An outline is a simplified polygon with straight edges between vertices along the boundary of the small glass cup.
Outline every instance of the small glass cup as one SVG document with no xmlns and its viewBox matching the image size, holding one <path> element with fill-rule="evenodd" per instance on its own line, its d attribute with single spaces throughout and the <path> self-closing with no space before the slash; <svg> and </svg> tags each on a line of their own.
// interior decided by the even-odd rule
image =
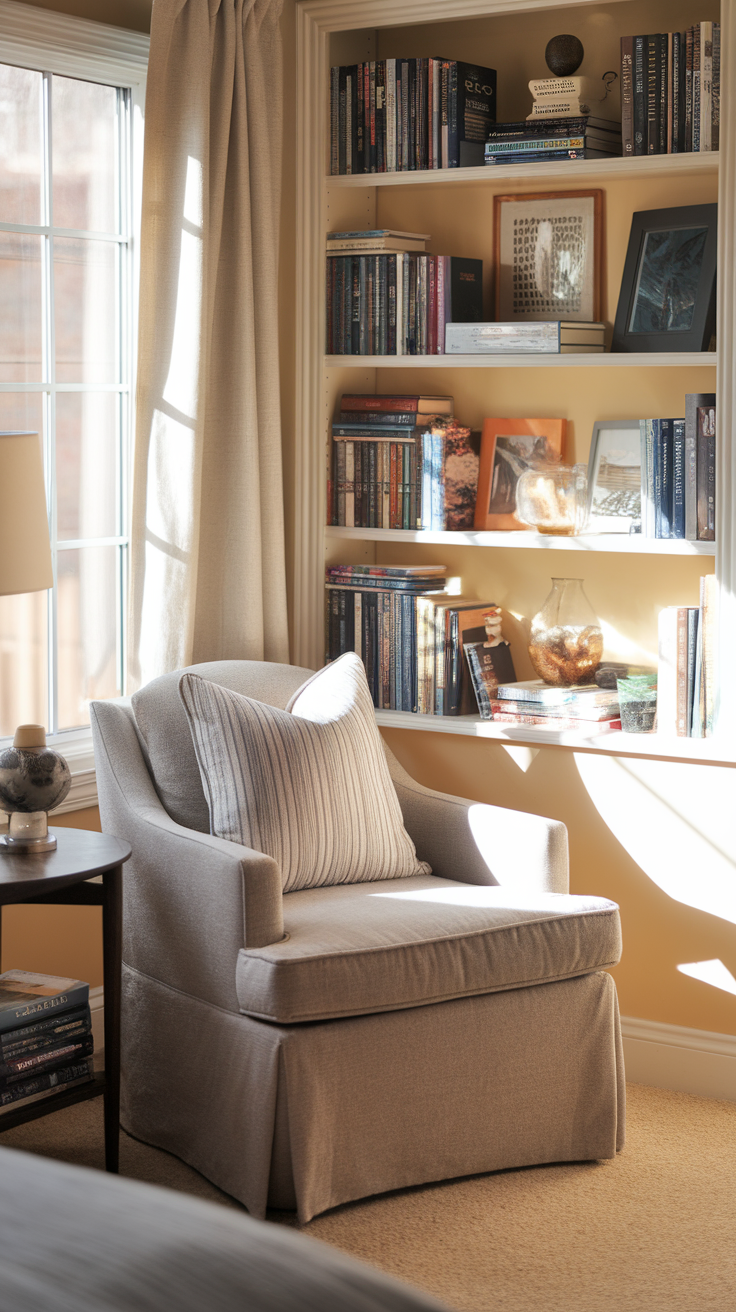
<svg viewBox="0 0 736 1312">
<path fill-rule="evenodd" d="M 582 465 L 569 466 L 561 465 L 547 465 L 541 468 L 526 470 L 518 480 L 516 491 L 516 518 L 543 534 L 561 536 L 572 536 L 583 532 L 587 519 L 587 467 Z"/>
<path fill-rule="evenodd" d="M 656 731 L 657 686 L 657 677 L 656 673 L 641 675 L 634 675 L 617 679 L 621 725 L 622 731 L 629 733 L 651 733 Z"/>
</svg>

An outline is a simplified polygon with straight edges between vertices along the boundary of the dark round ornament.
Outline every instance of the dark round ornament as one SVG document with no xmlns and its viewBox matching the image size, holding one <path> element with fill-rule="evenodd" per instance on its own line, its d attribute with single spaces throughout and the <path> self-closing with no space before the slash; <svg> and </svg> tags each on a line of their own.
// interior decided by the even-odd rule
<svg viewBox="0 0 736 1312">
<path fill-rule="evenodd" d="M 575 73 L 582 62 L 584 55 L 584 47 L 578 38 L 569 34 L 562 34 L 554 37 L 546 44 L 545 57 L 547 65 L 554 75 L 562 77 L 568 77 Z"/>
<path fill-rule="evenodd" d="M 49 748 L 26 750 L 13 746 L 0 753 L 0 811 L 29 813 L 51 810 L 62 802 L 71 788 L 71 775 L 67 763 L 63 757 Z"/>
</svg>

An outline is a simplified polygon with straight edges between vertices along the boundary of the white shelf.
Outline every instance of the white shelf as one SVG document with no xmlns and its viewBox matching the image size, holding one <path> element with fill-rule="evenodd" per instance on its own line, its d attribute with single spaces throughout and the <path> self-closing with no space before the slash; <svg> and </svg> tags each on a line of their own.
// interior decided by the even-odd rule
<svg viewBox="0 0 736 1312">
<path fill-rule="evenodd" d="M 496 548 L 530 549 L 658 555 L 685 555 L 707 557 L 715 556 L 715 543 L 678 540 L 658 540 L 620 534 L 583 535 L 565 538 L 549 536 L 530 531 L 495 532 L 475 530 L 460 531 L 398 530 L 374 528 L 349 528 L 338 526 L 328 526 L 325 531 L 328 538 L 370 541 L 415 543 Z"/>
<path fill-rule="evenodd" d="M 719 152 L 698 152 L 673 155 L 595 160 L 558 161 L 452 169 L 409 171 L 386 173 L 328 176 L 323 180 L 326 188 L 355 188 L 422 185 L 484 183 L 512 180 L 516 183 L 538 179 L 550 180 L 559 179 L 561 187 L 570 188 L 573 184 L 612 181 L 619 179 L 650 179 L 718 173 Z"/>
<path fill-rule="evenodd" d="M 613 731 L 590 737 L 583 732 L 564 732 L 529 726 L 516 727 L 470 716 L 447 717 L 414 714 L 407 712 L 379 710 L 375 714 L 379 728 L 392 728 L 418 731 L 446 733 L 493 740 L 502 744 L 552 747 L 587 753 L 736 767 L 736 757 L 713 739 L 666 738 L 655 734 L 627 734 L 620 731 Z"/>
<path fill-rule="evenodd" d="M 408 369 L 487 368 L 588 368 L 716 367 L 716 352 L 603 353 L 593 354 L 517 354 L 495 355 L 475 354 L 427 355 L 327 355 L 324 360 L 325 368 L 391 368 Z"/>
</svg>

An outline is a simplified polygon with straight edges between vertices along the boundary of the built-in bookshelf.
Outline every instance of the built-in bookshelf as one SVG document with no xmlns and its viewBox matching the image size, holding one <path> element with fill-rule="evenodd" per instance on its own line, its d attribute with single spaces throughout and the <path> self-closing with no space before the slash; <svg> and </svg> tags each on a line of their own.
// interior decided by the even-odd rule
<svg viewBox="0 0 736 1312">
<path fill-rule="evenodd" d="M 656 609 L 690 596 L 699 576 L 714 564 L 721 588 L 721 651 L 736 644 L 736 530 L 733 534 L 732 445 L 723 438 L 718 448 L 718 519 L 716 543 L 655 540 L 621 536 L 557 539 L 531 533 L 442 532 L 324 527 L 326 443 L 337 399 L 342 391 L 452 392 L 459 421 L 479 428 L 482 414 L 567 414 L 575 436 L 570 459 L 586 461 L 593 419 L 672 413 L 680 393 L 715 390 L 718 376 L 719 434 L 730 434 L 736 378 L 732 329 L 736 288 L 736 194 L 727 180 L 736 176 L 736 140 L 729 106 L 736 61 L 729 19 L 736 0 L 723 0 L 721 152 L 364 175 L 328 176 L 329 65 L 363 59 L 447 51 L 447 58 L 475 58 L 499 70 L 499 118 L 524 118 L 526 80 L 545 71 L 525 50 L 537 22 L 542 46 L 555 31 L 579 31 L 587 51 L 602 31 L 615 52 L 621 34 L 685 26 L 701 18 L 719 18 L 718 7 L 695 1 L 596 4 L 579 0 L 558 7 L 545 0 L 426 0 L 419 11 L 411 0 L 368 0 L 358 12 L 344 0 L 307 0 L 299 6 L 298 279 L 297 411 L 301 422 L 296 454 L 295 660 L 316 667 L 324 660 L 323 591 L 325 562 L 445 562 L 450 574 L 468 575 L 471 592 L 487 574 L 495 597 L 505 570 L 518 590 L 517 612 L 532 613 L 527 596 L 545 599 L 551 574 L 583 574 L 599 614 L 614 613 L 629 637 L 637 623 L 656 653 Z M 325 232 L 383 226 L 433 233 L 447 252 L 490 260 L 494 192 L 581 189 L 603 186 L 606 196 L 604 319 L 613 320 L 632 211 L 719 199 L 719 307 L 717 352 L 635 355 L 352 357 L 324 355 Z M 379 711 L 381 725 L 483 737 L 501 741 L 724 764 L 736 762 L 736 753 L 715 740 L 655 742 L 634 747 L 611 734 L 585 746 L 578 735 L 558 735 L 476 721 Z M 722 736 L 736 721 L 736 694 L 724 683 L 720 722 Z M 512 78 L 517 101 L 503 105 L 504 81 Z M 616 67 L 607 45 L 598 58 L 604 68 Z M 479 48 L 484 41 L 499 51 L 492 59 Z M 506 75 L 503 52 L 514 52 Z"/>
</svg>

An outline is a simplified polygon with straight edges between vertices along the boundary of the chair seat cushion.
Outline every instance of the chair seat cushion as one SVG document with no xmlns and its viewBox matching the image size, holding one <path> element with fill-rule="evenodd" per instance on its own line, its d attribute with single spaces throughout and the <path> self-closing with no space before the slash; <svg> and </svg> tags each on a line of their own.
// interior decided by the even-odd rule
<svg viewBox="0 0 736 1312">
<path fill-rule="evenodd" d="M 528 986 L 572 977 L 614 965 L 620 957 L 621 942 L 618 906 L 607 899 L 560 894 L 521 894 L 496 886 L 467 885 L 431 876 L 418 876 L 368 885 L 347 885 L 299 891 L 283 896 L 285 940 L 264 948 L 240 950 L 235 982 L 241 1011 L 256 1018 L 287 1024 L 408 1008 L 460 997 Z"/>
</svg>

